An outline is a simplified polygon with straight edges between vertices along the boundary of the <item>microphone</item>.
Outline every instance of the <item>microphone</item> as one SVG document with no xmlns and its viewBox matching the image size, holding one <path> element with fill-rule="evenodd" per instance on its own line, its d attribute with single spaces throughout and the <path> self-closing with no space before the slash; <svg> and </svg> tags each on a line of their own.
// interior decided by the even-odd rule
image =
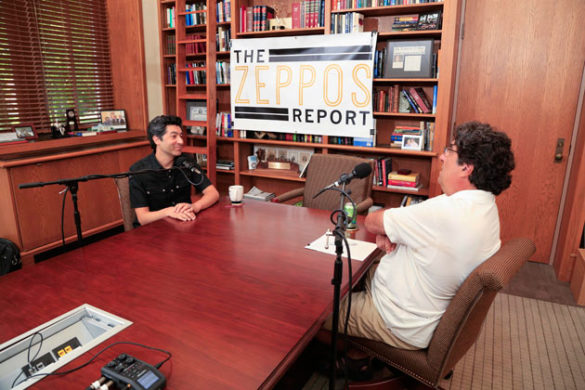
<svg viewBox="0 0 585 390">
<path fill-rule="evenodd" d="M 201 175 L 203 173 L 196 167 L 195 163 L 189 160 L 185 159 L 181 159 L 179 162 L 179 163 L 182 167 L 187 169 L 194 173 Z"/>
<path fill-rule="evenodd" d="M 370 175 L 372 169 L 370 164 L 364 162 L 356 165 L 350 174 L 345 174 L 345 173 L 341 175 L 339 180 L 324 188 L 328 189 L 332 187 L 336 187 L 342 184 L 349 184 L 353 178 L 357 178 L 361 179 L 366 177 Z"/>
</svg>

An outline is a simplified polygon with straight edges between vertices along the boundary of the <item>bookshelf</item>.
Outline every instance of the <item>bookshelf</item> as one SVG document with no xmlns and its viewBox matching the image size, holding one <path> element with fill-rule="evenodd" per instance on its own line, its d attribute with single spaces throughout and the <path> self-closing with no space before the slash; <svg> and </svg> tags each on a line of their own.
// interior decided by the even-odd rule
<svg viewBox="0 0 585 390">
<path fill-rule="evenodd" d="M 278 194 L 298 187 L 305 179 L 284 175 L 255 172 L 247 168 L 247 156 L 254 154 L 254 146 L 298 148 L 314 148 L 315 153 L 347 154 L 369 158 L 391 157 L 394 170 L 404 168 L 419 172 L 423 186 L 418 192 L 392 189 L 380 186 L 373 186 L 373 199 L 388 206 L 398 206 L 405 194 L 432 196 L 440 194 L 441 190 L 436 180 L 441 166 L 439 157 L 448 140 L 452 120 L 457 48 L 460 13 L 460 0 L 445 0 L 441 2 L 419 4 L 340 9 L 330 1 L 325 1 L 322 26 L 268 31 L 241 31 L 240 11 L 242 7 L 249 7 L 257 5 L 270 5 L 278 18 L 291 17 L 292 0 L 232 0 L 231 5 L 231 22 L 215 23 L 215 1 L 207 1 L 208 22 L 205 28 L 207 83 L 205 87 L 185 88 L 184 77 L 179 75 L 185 58 L 182 47 L 182 41 L 186 28 L 181 20 L 184 12 L 177 12 L 177 26 L 174 31 L 166 29 L 161 18 L 161 43 L 165 42 L 165 35 L 176 34 L 177 87 L 164 85 L 165 100 L 171 100 L 176 92 L 176 108 L 171 105 L 165 106 L 168 113 L 175 113 L 185 119 L 184 102 L 194 94 L 204 95 L 207 102 L 207 136 L 187 135 L 189 144 L 208 153 L 208 167 L 214 166 L 217 159 L 234 160 L 234 171 L 209 170 L 210 178 L 223 194 L 229 184 L 243 184 L 246 191 L 253 186 Z M 347 12 L 358 12 L 364 15 L 364 31 L 378 31 L 377 49 L 382 49 L 390 39 L 433 39 L 438 53 L 437 60 L 439 71 L 436 77 L 407 79 L 376 77 L 373 83 L 373 92 L 396 85 L 400 88 L 419 87 L 432 99 L 433 89 L 437 88 L 435 113 L 388 112 L 375 110 L 374 117 L 377 123 L 376 147 L 365 147 L 332 143 L 333 137 L 322 136 L 320 142 L 301 142 L 253 138 L 254 132 L 248 131 L 245 137 L 235 128 L 231 137 L 216 135 L 215 112 L 230 112 L 230 96 L 229 85 L 217 85 L 215 81 L 215 66 L 208 66 L 219 60 L 229 61 L 229 52 L 215 50 L 218 25 L 229 26 L 231 37 L 239 39 L 284 36 L 330 34 L 333 15 Z M 402 126 L 419 126 L 421 121 L 432 123 L 434 127 L 434 137 L 432 148 L 427 151 L 407 151 L 386 146 L 394 128 Z M 392 21 L 395 16 L 425 13 L 438 10 L 442 12 L 442 29 L 419 31 L 392 31 Z M 161 0 L 161 17 L 165 8 L 176 6 L 177 10 L 185 8 L 185 0 L 168 1 Z M 172 62 L 174 57 L 163 57 L 163 63 Z"/>
</svg>

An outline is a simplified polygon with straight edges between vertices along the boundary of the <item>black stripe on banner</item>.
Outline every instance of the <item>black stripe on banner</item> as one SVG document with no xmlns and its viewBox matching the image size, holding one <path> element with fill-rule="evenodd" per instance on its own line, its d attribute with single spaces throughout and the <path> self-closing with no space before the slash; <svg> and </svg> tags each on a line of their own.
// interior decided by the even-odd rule
<svg viewBox="0 0 585 390">
<path fill-rule="evenodd" d="M 238 106 L 235 106 L 235 113 L 242 112 L 265 113 L 284 114 L 288 115 L 289 111 L 288 108 L 282 108 L 260 107 Z"/>
<path fill-rule="evenodd" d="M 276 49 L 269 49 L 269 55 L 292 55 L 299 54 L 340 53 L 351 53 L 360 52 L 364 53 L 371 52 L 371 45 L 361 45 L 359 46 L 343 46 L 321 47 L 298 48 Z"/>
<path fill-rule="evenodd" d="M 243 113 L 235 113 L 235 118 L 242 119 L 248 119 L 265 120 L 284 121 L 288 121 L 290 116 L 286 115 L 275 115 L 263 114 Z"/>
<path fill-rule="evenodd" d="M 291 56 L 269 56 L 269 62 L 288 62 L 311 61 L 340 61 L 363 60 L 369 60 L 372 58 L 371 53 L 366 54 L 338 55 L 313 55 Z"/>
</svg>

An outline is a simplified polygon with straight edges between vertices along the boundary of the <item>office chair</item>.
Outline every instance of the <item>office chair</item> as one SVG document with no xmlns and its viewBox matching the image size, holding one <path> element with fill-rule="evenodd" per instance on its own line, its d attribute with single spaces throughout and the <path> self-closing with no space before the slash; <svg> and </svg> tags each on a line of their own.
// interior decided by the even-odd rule
<svg viewBox="0 0 585 390">
<path fill-rule="evenodd" d="M 535 245 L 531 240 L 524 238 L 517 238 L 511 240 L 502 246 L 499 251 L 476 268 L 466 279 L 458 290 L 441 319 L 427 348 L 412 351 L 395 348 L 381 342 L 355 337 L 349 338 L 350 345 L 365 352 L 369 355 L 378 359 L 389 366 L 415 379 L 422 384 L 436 389 L 443 378 L 450 376 L 456 364 L 476 341 L 480 333 L 483 322 L 496 295 L 510 280 L 535 251 Z M 350 389 L 403 389 L 404 377 L 398 376 L 375 382 L 350 384 Z"/>
<path fill-rule="evenodd" d="M 134 229 L 134 221 L 136 220 L 136 216 L 134 210 L 131 206 L 130 202 L 129 185 L 129 181 L 127 176 L 122 178 L 114 178 L 115 183 L 117 187 L 120 203 L 124 226 L 124 230 L 127 231 Z"/>
<path fill-rule="evenodd" d="M 311 208 L 330 210 L 338 209 L 340 205 L 340 193 L 336 191 L 326 191 L 314 200 L 313 198 L 321 189 L 338 180 L 343 173 L 350 174 L 356 165 L 366 162 L 370 164 L 373 172 L 374 164 L 373 160 L 364 159 L 345 155 L 325 154 L 313 154 L 307 168 L 306 179 L 305 186 L 287 192 L 272 199 L 273 202 L 284 202 L 297 197 L 303 196 L 303 206 Z M 373 203 L 371 196 L 372 184 L 373 183 L 372 174 L 367 177 L 362 179 L 354 179 L 346 186 L 346 190 L 352 190 L 350 195 L 356 204 L 358 214 L 366 212 Z"/>
</svg>

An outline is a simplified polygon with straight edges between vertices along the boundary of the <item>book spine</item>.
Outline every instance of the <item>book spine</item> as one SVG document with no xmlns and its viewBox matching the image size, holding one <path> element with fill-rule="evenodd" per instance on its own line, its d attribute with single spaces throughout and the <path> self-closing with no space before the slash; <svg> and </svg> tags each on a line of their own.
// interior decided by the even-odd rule
<svg viewBox="0 0 585 390">
<path fill-rule="evenodd" d="M 388 183 L 389 185 L 407 187 L 415 187 L 419 184 L 416 182 L 412 182 L 400 180 L 390 179 L 389 178 Z"/>
</svg>

